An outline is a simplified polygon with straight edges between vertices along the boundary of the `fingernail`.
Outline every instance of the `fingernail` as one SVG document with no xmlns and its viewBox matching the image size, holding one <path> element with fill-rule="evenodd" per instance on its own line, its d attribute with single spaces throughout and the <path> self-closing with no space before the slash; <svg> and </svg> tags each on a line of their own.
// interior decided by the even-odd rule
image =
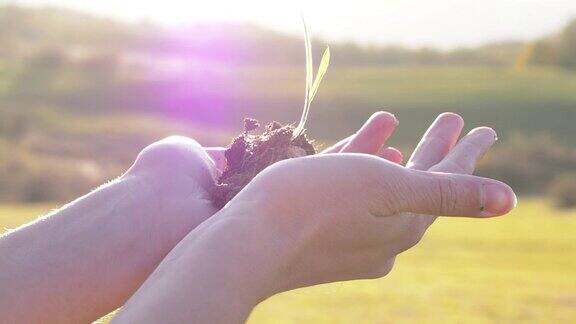
<svg viewBox="0 0 576 324">
<path fill-rule="evenodd" d="M 396 118 L 395 114 L 388 112 L 387 113 L 393 117 L 394 121 L 394 125 L 397 126 L 399 125 L 399 121 L 397 117 Z"/>
<path fill-rule="evenodd" d="M 484 127 L 478 127 L 471 130 L 467 133 L 467 136 L 473 135 L 477 134 L 481 136 L 486 136 L 486 134 L 487 132 L 492 133 L 491 134 L 494 139 L 494 141 L 497 141 L 498 140 L 498 136 L 495 130 L 489 127 L 482 126 Z"/>
<path fill-rule="evenodd" d="M 506 213 L 516 206 L 517 202 L 517 198 L 513 192 L 510 198 L 510 192 L 505 186 L 496 184 L 483 184 L 482 188 L 481 215 L 485 217 L 490 217 L 502 215 Z"/>
</svg>

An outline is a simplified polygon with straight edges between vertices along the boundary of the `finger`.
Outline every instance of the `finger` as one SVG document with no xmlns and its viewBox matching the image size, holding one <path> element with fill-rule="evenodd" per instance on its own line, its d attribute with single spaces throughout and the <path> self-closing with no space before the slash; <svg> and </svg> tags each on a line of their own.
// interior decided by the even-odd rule
<svg viewBox="0 0 576 324">
<path fill-rule="evenodd" d="M 465 137 L 461 139 L 445 158 L 441 162 L 430 169 L 432 171 L 466 174 L 472 174 L 478 161 L 483 157 L 488 150 L 495 142 L 497 138 L 496 132 L 492 129 L 488 127 L 480 127 L 474 129 L 468 133 Z"/>
<path fill-rule="evenodd" d="M 226 163 L 227 161 L 225 156 L 224 153 L 226 149 L 221 147 L 206 147 L 205 150 L 208 154 L 215 164 L 217 169 L 221 172 L 223 172 L 226 167 Z"/>
<path fill-rule="evenodd" d="M 393 114 L 386 112 L 377 112 L 372 115 L 361 128 L 342 148 L 340 152 L 348 152 L 372 154 L 376 154 L 382 146 L 392 134 L 396 126 L 398 125 L 398 121 Z"/>
<path fill-rule="evenodd" d="M 410 158 L 408 162 L 407 167 L 411 169 L 422 170 L 427 170 L 441 161 L 455 144 L 464 125 L 463 118 L 454 113 L 443 113 L 435 120 L 424 135 Z"/>
<path fill-rule="evenodd" d="M 516 206 L 516 197 L 513 191 L 508 185 L 495 180 L 468 175 L 416 171 L 408 169 L 403 182 L 408 184 L 398 191 L 399 199 L 395 199 L 399 212 L 410 212 L 419 214 L 434 215 L 476 217 L 490 217 L 502 215 L 507 213 Z"/>
<path fill-rule="evenodd" d="M 401 164 L 403 161 L 403 154 L 397 149 L 393 147 L 386 147 L 388 148 L 383 148 L 379 150 L 380 151 L 376 154 L 380 157 L 389 161 L 397 164 Z"/>
<path fill-rule="evenodd" d="M 353 135 L 351 135 L 341 140 L 335 144 L 324 150 L 320 153 L 339 153 L 344 146 L 355 136 Z"/>
<path fill-rule="evenodd" d="M 477 163 L 481 158 L 494 143 L 496 139 L 496 132 L 490 128 L 484 127 L 480 127 L 471 131 L 463 138 L 459 141 L 456 145 L 440 163 L 432 167 L 430 171 L 455 173 L 462 174 L 469 174 L 473 173 Z M 417 220 L 421 225 L 423 221 L 426 225 L 429 226 L 435 221 L 436 217 L 432 217 L 422 220 L 417 214 L 415 217 L 417 217 L 421 219 Z"/>
</svg>

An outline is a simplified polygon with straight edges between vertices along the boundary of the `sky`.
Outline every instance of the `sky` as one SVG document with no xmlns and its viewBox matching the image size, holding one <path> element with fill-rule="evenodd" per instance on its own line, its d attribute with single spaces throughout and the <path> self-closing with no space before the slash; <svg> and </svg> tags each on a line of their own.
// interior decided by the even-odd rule
<svg viewBox="0 0 576 324">
<path fill-rule="evenodd" d="M 301 35 L 302 29 L 299 13 L 303 12 L 314 36 L 319 36 L 329 41 L 350 41 L 369 44 L 401 45 L 411 47 L 431 47 L 447 49 L 464 46 L 473 46 L 489 42 L 505 40 L 530 40 L 556 31 L 572 18 L 576 18 L 576 0 L 380 0 L 357 0 L 341 1 L 335 0 L 297 1 L 247 0 L 210 0 L 206 1 L 168 0 L 155 1 L 145 0 L 0 0 L 1 3 L 36 5 L 51 5 L 79 9 L 130 21 L 146 20 L 168 25 L 179 25 L 206 21 L 249 22 L 286 32 Z"/>
</svg>

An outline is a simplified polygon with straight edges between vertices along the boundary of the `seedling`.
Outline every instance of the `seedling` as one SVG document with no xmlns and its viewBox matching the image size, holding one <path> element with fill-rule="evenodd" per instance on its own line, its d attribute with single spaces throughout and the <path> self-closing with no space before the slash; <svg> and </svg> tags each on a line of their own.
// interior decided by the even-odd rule
<svg viewBox="0 0 576 324">
<path fill-rule="evenodd" d="M 309 31 L 305 22 L 303 20 L 306 61 L 306 79 L 304 105 L 301 118 L 296 128 L 291 124 L 283 125 L 275 121 L 267 125 L 262 134 L 250 134 L 259 127 L 259 121 L 248 117 L 244 121 L 244 132 L 234 139 L 224 154 L 227 161 L 226 168 L 218 180 L 218 186 L 213 195 L 213 202 L 216 207 L 221 208 L 230 200 L 260 172 L 273 163 L 283 160 L 315 154 L 316 150 L 312 141 L 307 138 L 305 126 L 309 116 L 310 107 L 329 65 L 330 57 L 330 51 L 328 47 L 324 51 L 315 79 L 313 73 L 313 64 L 311 40 Z"/>
</svg>

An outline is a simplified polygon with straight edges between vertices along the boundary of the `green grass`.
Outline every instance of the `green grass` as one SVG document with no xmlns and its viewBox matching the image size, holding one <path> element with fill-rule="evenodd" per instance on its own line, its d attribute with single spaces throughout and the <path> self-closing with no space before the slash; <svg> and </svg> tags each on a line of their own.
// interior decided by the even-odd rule
<svg viewBox="0 0 576 324">
<path fill-rule="evenodd" d="M 400 126 L 393 140 L 401 144 L 412 145 L 438 113 L 445 111 L 459 112 L 464 116 L 469 128 L 483 124 L 491 125 L 499 131 L 500 138 L 505 139 L 514 133 L 531 134 L 541 132 L 553 135 L 562 143 L 573 146 L 576 133 L 573 123 L 576 118 L 576 74 L 552 69 L 530 69 L 519 73 L 508 68 L 436 66 L 414 66 L 381 68 L 367 67 L 352 68 L 339 66 L 336 57 L 316 97 L 307 127 L 313 137 L 328 140 L 335 140 L 341 136 L 353 131 L 375 110 L 384 109 L 393 112 L 400 118 Z M 304 81 L 301 70 L 281 68 L 249 69 L 242 74 L 236 90 L 242 96 L 257 103 L 233 108 L 232 112 L 240 116 L 246 114 L 267 120 L 274 118 L 284 121 L 296 121 L 299 115 Z"/>
<path fill-rule="evenodd" d="M 454 111 L 462 114 L 467 123 L 467 129 L 481 125 L 493 126 L 498 132 L 503 143 L 514 135 L 550 134 L 556 141 L 575 148 L 576 126 L 576 73 L 552 69 L 530 69 L 520 72 L 504 67 L 461 66 L 345 67 L 340 67 L 336 56 L 315 99 L 307 125 L 309 135 L 320 143 L 335 141 L 357 130 L 370 114 L 377 110 L 388 110 L 396 114 L 401 122 L 389 144 L 409 149 L 415 146 L 419 138 L 437 114 L 446 111 Z M 44 140 L 43 147 L 52 147 L 83 137 L 108 134 L 115 139 L 106 139 L 108 145 L 122 146 L 127 139 L 143 141 L 176 132 L 194 136 L 206 145 L 228 145 L 230 138 L 221 134 L 236 134 L 241 131 L 243 117 L 256 117 L 265 123 L 274 120 L 297 123 L 301 113 L 305 79 L 303 70 L 292 67 L 249 67 L 205 75 L 208 80 L 212 78 L 221 82 L 214 85 L 214 91 L 222 94 L 226 106 L 218 123 L 205 123 L 194 118 L 188 121 L 167 118 L 162 107 L 151 111 L 138 106 L 130 106 L 128 98 L 146 94 L 130 93 L 127 98 L 113 98 L 129 106 L 110 107 L 107 102 L 101 103 L 86 94 L 85 100 L 91 109 L 76 105 L 69 107 L 36 107 L 32 104 L 22 109 L 31 113 L 31 126 Z M 85 147 L 99 147 L 85 144 L 99 139 L 81 138 Z M 0 80 L 6 81 L 10 74 L 0 69 Z M 202 97 L 204 93 L 190 88 L 191 95 Z M 0 107 L 0 120 L 10 106 Z M 210 111 L 213 107 L 204 102 L 202 111 Z M 115 155 L 108 152 L 107 157 L 114 160 Z M 49 143 L 53 137 L 58 144 Z"/>
<path fill-rule="evenodd" d="M 54 208 L 54 206 L 49 204 L 32 204 L 28 205 L 14 204 L 5 204 L 0 206 L 0 234 L 4 233 L 6 230 L 13 229 L 23 224 L 27 223 L 48 212 Z"/>
<path fill-rule="evenodd" d="M 437 114 L 444 111 L 454 111 L 463 114 L 469 127 L 485 124 L 495 127 L 503 140 L 514 134 L 548 133 L 566 145 L 574 146 L 576 111 L 576 73 L 553 69 L 532 68 L 521 72 L 506 67 L 462 66 L 341 67 L 335 52 L 334 60 L 314 100 L 307 126 L 312 137 L 327 142 L 336 140 L 356 130 L 371 113 L 380 109 L 389 110 L 399 117 L 401 125 L 392 141 L 394 145 L 412 146 Z M 205 137 L 204 128 L 217 128 L 222 132 L 235 134 L 241 130 L 243 117 L 250 116 L 264 121 L 297 122 L 301 114 L 305 80 L 303 69 L 292 67 L 246 67 L 207 73 L 205 79 L 214 81 L 213 91 L 222 95 L 225 109 L 216 113 L 222 115 L 218 123 L 200 125 L 201 121 L 192 118 L 189 132 L 198 137 Z M 143 123 L 133 117 L 144 112 L 158 128 L 181 130 L 164 119 L 165 108 L 161 105 L 153 109 L 142 107 L 140 102 L 133 102 L 134 97 L 153 99 L 160 95 L 135 92 L 106 94 L 110 100 L 98 101 L 97 89 L 90 90 L 75 100 L 86 103 L 67 106 L 60 101 L 52 102 L 53 93 L 46 89 L 43 95 L 47 97 L 39 102 L 43 105 L 64 105 L 58 110 L 76 115 L 72 124 L 64 115 L 53 116 L 31 102 L 20 109 L 33 111 L 34 120 L 48 120 L 52 126 L 64 125 L 61 130 L 64 136 L 72 136 L 76 133 L 105 132 L 111 127 L 120 132 L 145 134 L 158 132 L 148 127 L 139 127 Z M 7 83 L 14 73 L 0 66 L 0 85 Z M 199 102 L 200 107 L 189 107 L 207 112 L 214 109 L 209 102 Z M 190 87 L 190 95 L 200 97 L 206 96 L 201 88 Z M 218 143 L 224 145 L 228 140 L 219 138 Z M 110 102 L 121 102 L 121 106 L 111 106 Z M 78 121 L 84 118 L 87 122 Z"/>
<path fill-rule="evenodd" d="M 269 323 L 451 323 L 501 323 L 528 322 L 532 323 L 571 322 L 576 316 L 576 211 L 561 211 L 550 207 L 546 201 L 539 199 L 521 199 L 518 209 L 507 217 L 486 220 L 443 218 L 434 225 L 420 245 L 399 257 L 395 268 L 391 274 L 379 280 L 338 283 L 297 290 L 276 296 L 259 305 L 249 320 L 250 324 Z M 42 206 L 0 206 L 0 226 L 10 228 L 33 219 L 51 207 Z"/>
</svg>

